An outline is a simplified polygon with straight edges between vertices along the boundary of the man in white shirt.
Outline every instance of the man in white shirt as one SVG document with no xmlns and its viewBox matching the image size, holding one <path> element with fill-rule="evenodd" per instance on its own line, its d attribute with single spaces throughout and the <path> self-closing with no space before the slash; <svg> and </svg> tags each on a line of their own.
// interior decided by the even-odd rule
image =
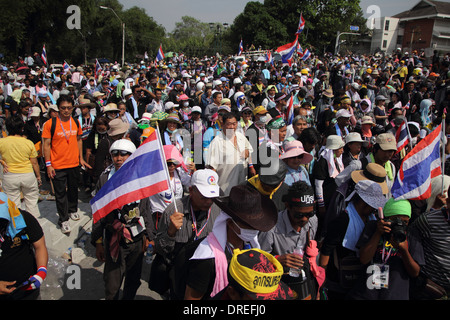
<svg viewBox="0 0 450 320">
<path fill-rule="evenodd" d="M 244 134 L 236 131 L 238 124 L 237 116 L 233 113 L 229 112 L 223 115 L 223 131 L 213 139 L 210 145 L 207 158 L 205 160 L 207 168 L 213 169 L 219 175 L 219 185 L 225 195 L 229 195 L 231 188 L 245 182 L 247 178 L 249 159 L 253 149 Z"/>
</svg>

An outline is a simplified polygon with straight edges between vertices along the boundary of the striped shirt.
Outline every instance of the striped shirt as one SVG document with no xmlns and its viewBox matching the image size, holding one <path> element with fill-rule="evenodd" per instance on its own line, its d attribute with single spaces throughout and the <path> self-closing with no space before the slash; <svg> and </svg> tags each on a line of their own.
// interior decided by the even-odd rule
<svg viewBox="0 0 450 320">
<path fill-rule="evenodd" d="M 431 209 L 430 211 L 423 214 L 418 217 L 411 226 L 411 231 L 417 231 L 422 241 L 426 263 L 421 270 L 428 278 L 447 289 L 450 289 L 450 224 L 445 219 L 441 210 L 437 210 Z"/>
</svg>

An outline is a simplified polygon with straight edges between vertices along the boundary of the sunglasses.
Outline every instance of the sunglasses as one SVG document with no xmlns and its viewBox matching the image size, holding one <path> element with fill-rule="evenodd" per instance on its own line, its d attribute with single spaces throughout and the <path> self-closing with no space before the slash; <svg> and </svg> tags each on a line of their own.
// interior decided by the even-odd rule
<svg viewBox="0 0 450 320">
<path fill-rule="evenodd" d="M 174 166 L 178 165 L 177 164 L 173 162 L 167 162 L 167 166 L 169 167 L 173 165 Z"/>
<path fill-rule="evenodd" d="M 123 150 L 115 150 L 111 152 L 111 155 L 114 157 L 119 155 L 122 156 L 131 155 L 131 153 Z"/>
<path fill-rule="evenodd" d="M 315 211 L 310 211 L 312 212 L 304 213 L 300 213 L 296 212 L 293 214 L 294 218 L 299 219 L 305 217 L 310 218 L 314 216 L 315 215 Z"/>
</svg>

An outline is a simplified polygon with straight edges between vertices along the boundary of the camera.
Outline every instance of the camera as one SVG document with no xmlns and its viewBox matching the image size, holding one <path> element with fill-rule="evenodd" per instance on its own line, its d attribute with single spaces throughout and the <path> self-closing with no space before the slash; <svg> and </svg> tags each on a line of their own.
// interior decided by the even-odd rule
<svg viewBox="0 0 450 320">
<path fill-rule="evenodd" d="M 398 243 L 404 242 L 406 240 L 407 226 L 405 222 L 400 218 L 396 217 L 389 220 L 391 223 L 390 227 L 391 231 L 388 235 L 393 237 L 394 240 Z"/>
</svg>

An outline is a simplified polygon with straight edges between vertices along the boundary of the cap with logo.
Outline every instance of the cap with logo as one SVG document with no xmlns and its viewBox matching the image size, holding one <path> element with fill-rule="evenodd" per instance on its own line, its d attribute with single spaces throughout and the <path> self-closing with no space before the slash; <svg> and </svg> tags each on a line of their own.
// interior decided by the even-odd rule
<svg viewBox="0 0 450 320">
<path fill-rule="evenodd" d="M 218 184 L 218 180 L 219 178 L 216 172 L 212 170 L 208 169 L 204 169 L 202 170 L 198 170 L 193 173 L 191 180 L 191 185 L 196 187 L 199 191 L 204 197 L 211 198 L 218 197 L 220 194 L 220 188 Z"/>
</svg>

